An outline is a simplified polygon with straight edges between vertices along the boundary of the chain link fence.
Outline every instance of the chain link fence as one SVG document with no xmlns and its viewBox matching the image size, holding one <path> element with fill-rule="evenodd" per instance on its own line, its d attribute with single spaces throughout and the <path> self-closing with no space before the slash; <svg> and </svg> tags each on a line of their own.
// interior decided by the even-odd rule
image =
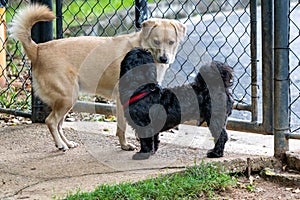
<svg viewBox="0 0 300 200">
<path fill-rule="evenodd" d="M 167 18 L 179 20 L 188 25 L 188 33 L 186 39 L 179 50 L 176 61 L 169 70 L 166 75 L 165 85 L 172 86 L 182 84 L 193 79 L 200 65 L 212 59 L 226 62 L 235 68 L 235 84 L 233 90 L 236 102 L 242 103 L 246 105 L 251 105 L 251 66 L 250 43 L 250 24 L 249 1 L 194 1 L 166 0 L 164 1 L 148 1 L 149 18 Z M 64 1 L 62 13 L 63 19 L 63 37 L 88 35 L 105 36 L 110 36 L 127 33 L 135 31 L 134 21 L 135 21 L 134 3 L 114 5 L 107 1 L 107 3 L 98 3 L 101 1 Z M 251 112 L 236 112 L 235 117 L 250 120 L 251 116 Z"/>
<path fill-rule="evenodd" d="M 30 63 L 22 50 L 20 43 L 10 37 L 8 30 L 9 24 L 14 16 L 17 10 L 22 6 L 23 2 L 21 1 L 9 1 L 8 5 L 1 5 L 0 11 L 1 9 L 0 36 L 0 46 L 1 44 L 0 55 L 1 75 L 0 80 L 1 84 L 0 93 L 0 111 L 11 114 L 24 116 L 26 117 L 30 117 L 31 103 L 31 78 Z"/>
<path fill-rule="evenodd" d="M 253 121 L 253 115 L 258 115 L 254 121 L 261 120 L 262 101 L 260 88 L 262 83 L 261 66 L 256 57 L 250 54 L 257 48 L 251 44 L 251 38 L 256 40 L 257 36 L 256 30 L 251 30 L 251 24 L 256 23 L 257 12 L 250 12 L 250 3 L 258 4 L 256 0 L 204 0 L 200 1 L 194 0 L 148 0 L 149 17 L 170 18 L 179 20 L 186 24 L 188 28 L 187 36 L 180 48 L 175 62 L 167 72 L 164 84 L 170 86 L 182 84 L 192 80 L 201 64 L 213 59 L 225 62 L 234 67 L 235 79 L 233 90 L 235 101 L 241 111 L 234 110 L 232 118 L 245 120 L 249 122 Z M 62 10 L 56 10 L 60 7 L 54 3 L 53 7 L 57 14 L 57 19 L 61 19 L 63 23 L 54 22 L 55 38 L 92 35 L 97 36 L 113 36 L 136 31 L 134 1 L 92 0 L 87 1 L 81 0 L 63 0 L 62 5 Z M 2 52 L 6 53 L 6 63 L 1 66 L 5 84 L 2 88 L 0 94 L 0 112 L 30 116 L 31 106 L 31 77 L 30 64 L 18 42 L 8 36 L 0 39 L 3 44 Z M 299 39 L 299 23 L 296 18 L 299 3 L 292 3 L 291 8 L 291 38 L 290 42 L 291 50 L 290 55 L 291 77 L 291 123 L 292 131 L 299 130 L 300 113 L 295 109 L 299 107 L 299 75 L 299 54 L 296 43 Z M 23 0 L 9 1 L 5 11 L 6 16 L 1 16 L 7 20 L 2 20 L 2 24 L 5 28 L 9 23 L 18 9 L 30 2 Z M 258 113 L 252 109 L 258 104 Z"/>
<path fill-rule="evenodd" d="M 299 19 L 300 11 L 300 2 L 290 1 L 290 12 L 289 16 L 290 22 L 290 40 L 289 44 L 290 50 L 289 54 L 290 78 L 290 103 L 289 108 L 290 106 L 290 129 L 291 133 L 300 132 L 300 51 L 299 47 L 300 43 L 300 23 Z"/>
</svg>

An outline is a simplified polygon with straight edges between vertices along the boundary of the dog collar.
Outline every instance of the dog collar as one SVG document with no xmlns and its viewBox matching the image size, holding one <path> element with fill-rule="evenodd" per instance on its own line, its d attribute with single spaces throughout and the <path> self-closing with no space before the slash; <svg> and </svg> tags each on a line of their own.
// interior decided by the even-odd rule
<svg viewBox="0 0 300 200">
<path fill-rule="evenodd" d="M 143 92 L 132 97 L 126 102 L 123 104 L 123 109 L 124 109 L 130 104 L 142 98 L 148 94 L 148 92 L 144 91 L 146 92 Z"/>
</svg>

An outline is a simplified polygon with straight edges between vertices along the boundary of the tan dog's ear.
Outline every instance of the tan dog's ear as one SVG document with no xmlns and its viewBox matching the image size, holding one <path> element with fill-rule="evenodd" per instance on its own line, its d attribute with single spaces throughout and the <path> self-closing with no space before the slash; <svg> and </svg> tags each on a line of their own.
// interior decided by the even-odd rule
<svg viewBox="0 0 300 200">
<path fill-rule="evenodd" d="M 171 24 L 173 25 L 176 31 L 179 41 L 183 41 L 184 38 L 186 34 L 187 29 L 186 25 L 175 20 L 172 20 Z"/>
<path fill-rule="evenodd" d="M 145 21 L 142 24 L 142 31 L 143 29 L 142 33 L 144 37 L 144 38 L 148 38 L 153 28 L 157 26 L 157 21 L 153 19 L 149 19 Z"/>
</svg>

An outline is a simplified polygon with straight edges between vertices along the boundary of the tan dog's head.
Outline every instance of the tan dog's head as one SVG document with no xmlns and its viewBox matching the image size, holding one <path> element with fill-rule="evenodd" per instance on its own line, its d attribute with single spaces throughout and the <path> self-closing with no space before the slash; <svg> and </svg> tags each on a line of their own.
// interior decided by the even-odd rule
<svg viewBox="0 0 300 200">
<path fill-rule="evenodd" d="M 167 64 L 173 63 L 176 55 L 179 44 L 184 38 L 186 34 L 186 26 L 178 21 L 174 20 L 166 19 L 158 19 L 154 18 L 145 21 L 142 23 L 141 42 L 142 47 L 149 50 L 152 54 L 156 62 L 160 63 Z"/>
</svg>

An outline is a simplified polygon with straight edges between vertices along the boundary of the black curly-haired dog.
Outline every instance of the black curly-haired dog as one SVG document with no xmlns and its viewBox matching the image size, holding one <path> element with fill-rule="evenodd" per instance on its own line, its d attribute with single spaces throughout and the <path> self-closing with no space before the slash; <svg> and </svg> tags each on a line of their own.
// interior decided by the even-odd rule
<svg viewBox="0 0 300 200">
<path fill-rule="evenodd" d="M 119 92 L 121 103 L 123 104 L 125 117 L 129 125 L 135 130 L 137 135 L 140 139 L 140 151 L 133 156 L 133 159 L 147 159 L 149 156 L 157 151 L 159 144 L 159 133 L 174 127 L 182 122 L 193 120 L 198 120 L 200 126 L 204 122 L 206 122 L 215 140 L 215 147 L 207 152 L 207 157 L 214 158 L 223 156 L 225 144 L 228 139 L 226 129 L 227 117 L 231 114 L 233 103 L 230 87 L 232 86 L 233 78 L 233 69 L 226 64 L 214 61 L 207 65 L 202 66 L 193 83 L 172 88 L 163 88 L 156 82 L 156 70 L 151 53 L 143 49 L 138 48 L 134 48 L 126 55 L 121 64 L 119 87 Z"/>
</svg>

